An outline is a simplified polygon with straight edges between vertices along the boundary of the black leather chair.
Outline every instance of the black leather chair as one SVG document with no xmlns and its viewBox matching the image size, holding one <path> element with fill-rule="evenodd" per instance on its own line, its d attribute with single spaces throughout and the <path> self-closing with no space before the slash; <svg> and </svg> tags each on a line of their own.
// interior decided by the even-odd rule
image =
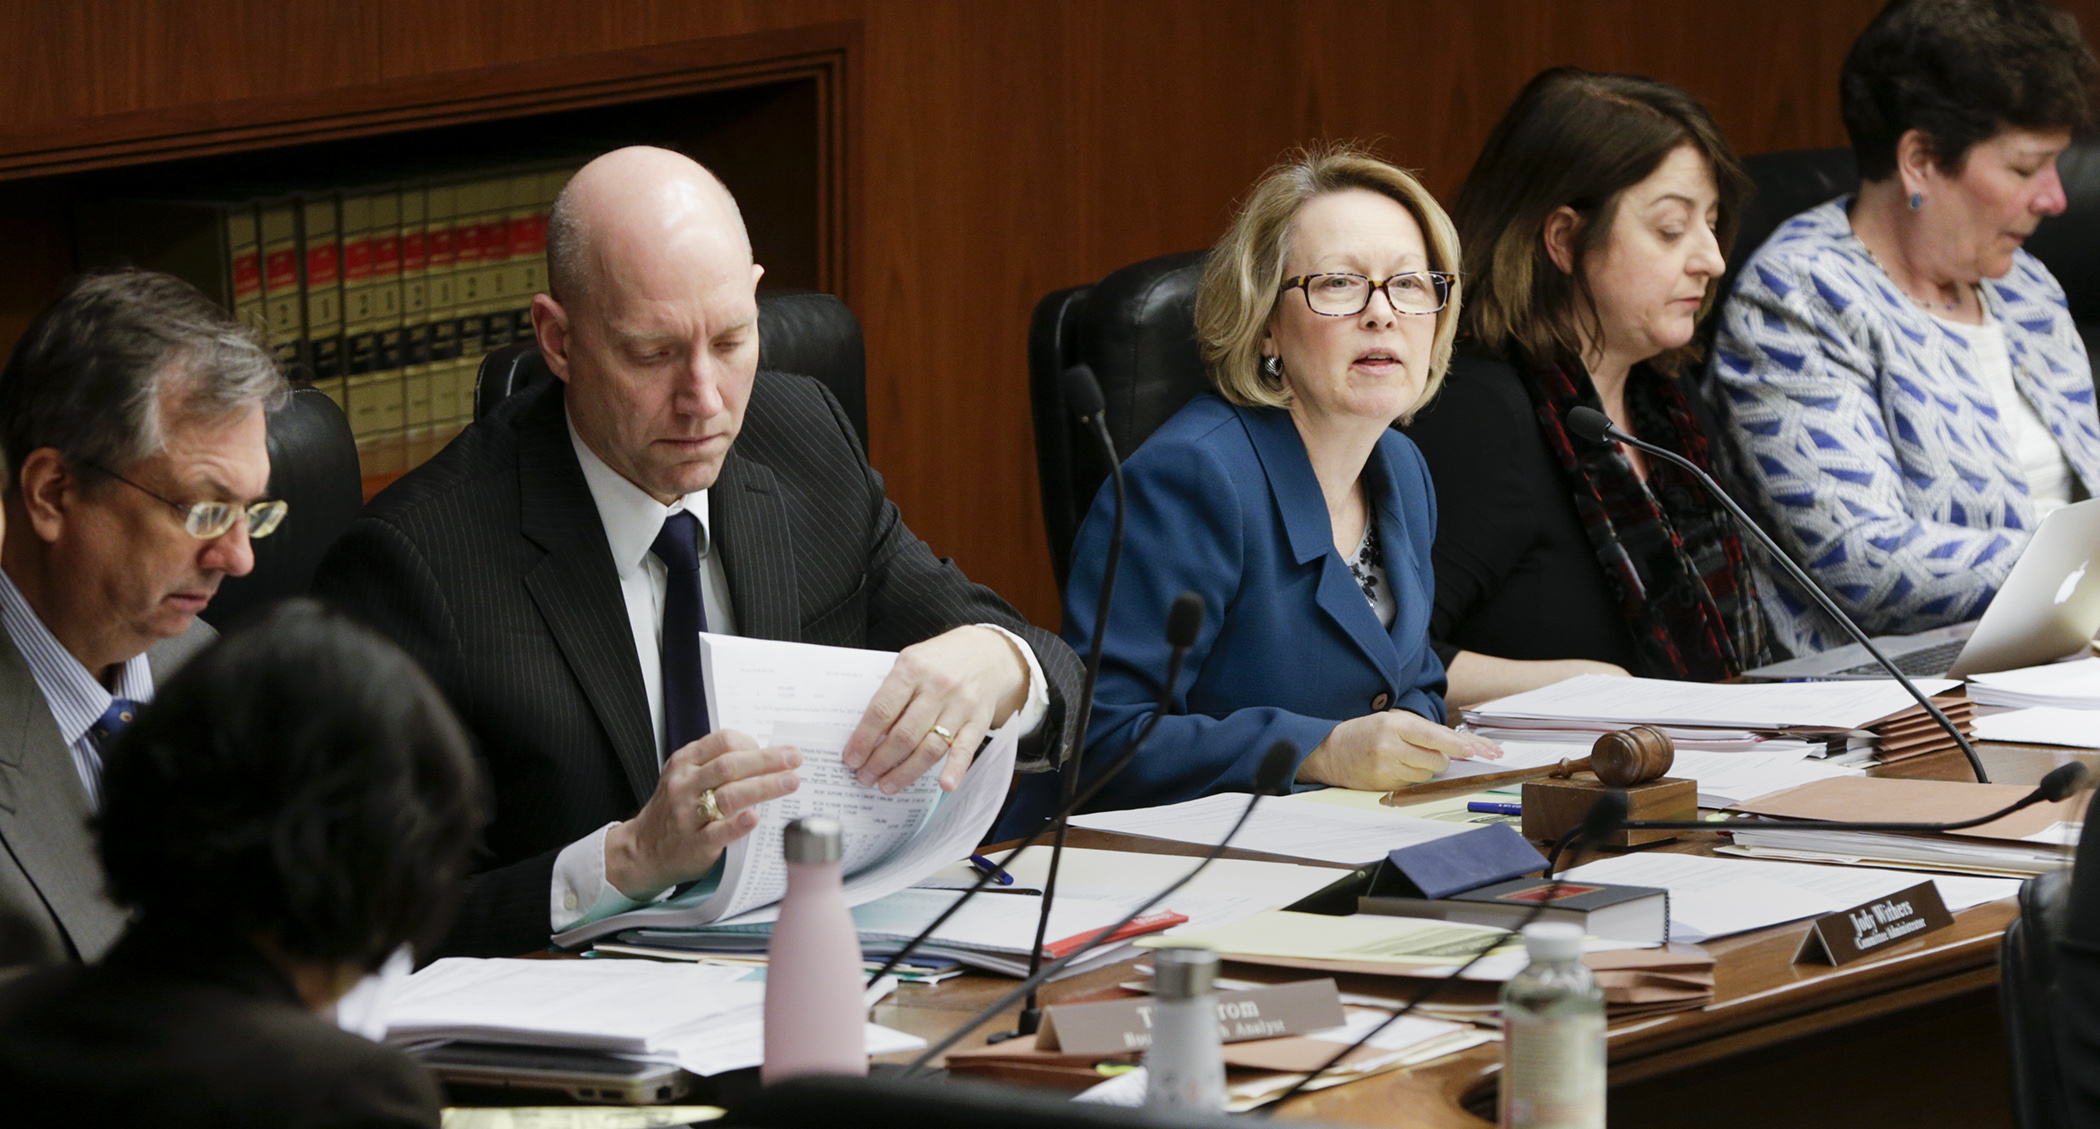
<svg viewBox="0 0 2100 1129">
<path fill-rule="evenodd" d="M 285 520 L 269 537 L 253 542 L 255 567 L 246 577 L 225 577 L 203 617 L 222 631 L 258 607 L 286 597 L 306 594 L 320 559 L 363 506 L 362 485 L 356 445 L 348 420 L 326 393 L 303 387 L 267 419 L 267 445 L 271 463 L 270 496 L 289 503 Z"/>
<path fill-rule="evenodd" d="M 815 291 L 779 288 L 759 291 L 760 368 L 811 376 L 823 382 L 840 401 L 865 449 L 866 435 L 865 350 L 859 323 L 849 308 L 835 296 Z M 474 417 L 479 418 L 508 395 L 538 381 L 553 378 L 536 344 L 528 340 L 495 350 L 484 357 L 478 369 L 473 401 Z"/>
<path fill-rule="evenodd" d="M 2019 895 L 2019 915 L 2006 930 L 2001 941 L 1999 990 L 2005 1035 L 2011 1056 L 2018 1122 L 2022 1129 L 2059 1129 L 2070 1122 L 2056 1046 L 2052 1003 L 2057 977 L 2057 945 L 2064 931 L 2071 870 L 2047 873 L 2023 883 Z"/>
<path fill-rule="evenodd" d="M 2091 353 L 2100 341 L 2100 144 L 2080 143 L 2064 152 L 2058 166 L 2070 205 L 2063 214 L 2043 220 L 2025 247 L 2045 264 L 2064 287 L 2070 311 Z M 1740 265 L 1787 219 L 1820 203 L 1859 188 L 1856 160 L 1848 147 L 1768 153 L 1745 158 L 1744 164 L 1756 186 L 1756 194 L 1746 207 L 1722 293 L 1726 293 Z"/>
<path fill-rule="evenodd" d="M 1128 456 L 1157 428 L 1209 384 L 1194 340 L 1193 305 L 1206 251 L 1154 258 L 1113 272 L 1096 283 L 1054 292 L 1039 303 L 1032 320 L 1029 343 L 1030 390 L 1043 510 L 1054 570 L 1061 589 L 1068 575 L 1071 543 L 1109 469 L 1096 441 L 1078 427 L 1065 400 L 1062 377 L 1066 368 L 1081 364 L 1091 367 L 1104 395 L 1107 424 L 1119 458 Z"/>
</svg>

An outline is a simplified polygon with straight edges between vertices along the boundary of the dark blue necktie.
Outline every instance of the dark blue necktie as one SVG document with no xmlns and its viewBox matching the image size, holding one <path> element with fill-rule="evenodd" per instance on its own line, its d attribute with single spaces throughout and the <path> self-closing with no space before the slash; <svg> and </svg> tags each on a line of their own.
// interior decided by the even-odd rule
<svg viewBox="0 0 2100 1129">
<path fill-rule="evenodd" d="M 138 702 L 122 698 L 115 698 L 99 719 L 90 725 L 87 732 L 91 749 L 90 759 L 94 782 L 88 785 L 89 799 L 92 808 L 99 810 L 100 777 L 109 747 L 114 738 L 136 718 L 141 707 Z"/>
<path fill-rule="evenodd" d="M 699 633 L 707 629 L 699 572 L 697 541 L 699 522 L 691 512 L 681 511 L 668 515 L 650 550 L 665 566 L 667 572 L 661 647 L 662 690 L 665 710 L 666 755 L 711 732 L 700 662 Z"/>
</svg>

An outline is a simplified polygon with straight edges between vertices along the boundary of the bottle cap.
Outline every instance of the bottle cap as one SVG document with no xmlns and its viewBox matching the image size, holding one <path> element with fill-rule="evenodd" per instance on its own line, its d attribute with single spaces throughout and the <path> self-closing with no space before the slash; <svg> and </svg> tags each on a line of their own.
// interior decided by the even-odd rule
<svg viewBox="0 0 2100 1129">
<path fill-rule="evenodd" d="M 1530 958 L 1536 961 L 1567 961 L 1579 959 L 1583 950 L 1584 930 L 1572 922 L 1540 922 L 1527 926 L 1523 931 L 1523 939 Z"/>
<path fill-rule="evenodd" d="M 791 822 L 784 830 L 783 840 L 785 861 L 792 864 L 819 864 L 840 862 L 842 855 L 842 826 L 836 819 L 822 816 L 808 816 Z"/>
<path fill-rule="evenodd" d="M 1155 948 L 1152 954 L 1154 992 L 1157 998 L 1167 1001 L 1187 1000 L 1211 992 L 1218 967 L 1218 955 L 1215 950 L 1192 946 Z"/>
</svg>

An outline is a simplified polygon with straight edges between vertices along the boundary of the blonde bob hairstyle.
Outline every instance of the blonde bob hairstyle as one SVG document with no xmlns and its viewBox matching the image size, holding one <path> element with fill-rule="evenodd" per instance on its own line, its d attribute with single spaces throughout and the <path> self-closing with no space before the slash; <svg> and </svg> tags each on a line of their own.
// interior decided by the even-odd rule
<svg viewBox="0 0 2100 1129">
<path fill-rule="evenodd" d="M 1195 303 L 1196 338 L 1210 380 L 1220 396 L 1235 405 L 1288 408 L 1292 399 L 1287 383 L 1261 372 L 1260 345 L 1279 301 L 1292 223 L 1302 207 L 1316 197 L 1352 189 L 1368 190 L 1395 200 L 1412 214 L 1425 237 L 1429 270 L 1458 274 L 1460 267 L 1459 237 L 1445 211 L 1415 177 L 1354 145 L 1340 144 L 1299 151 L 1268 171 L 1252 189 L 1228 229 L 1207 259 Z M 1447 369 L 1459 321 L 1460 293 L 1455 279 L 1446 306 L 1438 313 L 1430 366 L 1418 407 L 1434 398 Z M 1400 421 L 1412 419 L 1412 408 Z"/>
</svg>

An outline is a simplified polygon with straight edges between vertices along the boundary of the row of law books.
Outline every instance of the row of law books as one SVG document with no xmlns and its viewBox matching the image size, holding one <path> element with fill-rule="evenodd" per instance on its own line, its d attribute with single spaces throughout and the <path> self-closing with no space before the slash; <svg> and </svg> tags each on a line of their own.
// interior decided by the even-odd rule
<svg viewBox="0 0 2100 1129">
<path fill-rule="evenodd" d="M 531 337 L 530 302 L 546 285 L 546 233 L 549 210 L 576 165 L 565 162 L 311 191 L 285 191 L 237 199 L 112 200 L 80 204 L 75 215 L 82 265 L 128 263 L 169 271 L 197 285 L 260 335 L 292 379 L 307 381 L 333 398 L 349 418 L 367 474 L 406 467 L 381 465 L 409 439 L 431 450 L 471 421 L 474 374 L 485 353 Z"/>
</svg>

